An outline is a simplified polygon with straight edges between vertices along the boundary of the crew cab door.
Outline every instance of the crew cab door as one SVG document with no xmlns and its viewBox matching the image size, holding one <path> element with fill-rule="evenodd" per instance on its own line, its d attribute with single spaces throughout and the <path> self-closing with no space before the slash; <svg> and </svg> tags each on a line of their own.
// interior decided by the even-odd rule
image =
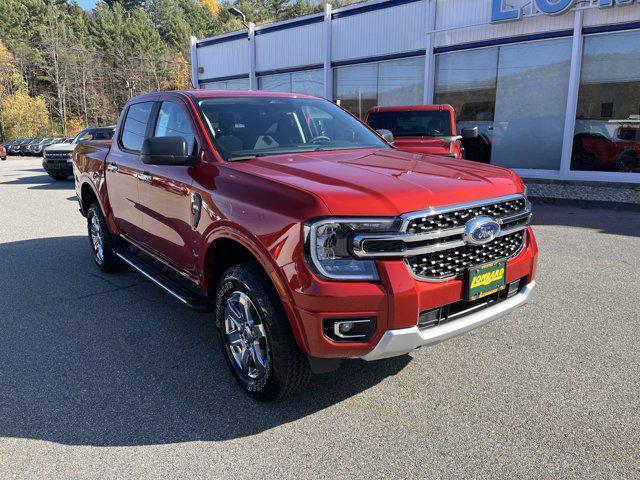
<svg viewBox="0 0 640 480">
<path fill-rule="evenodd" d="M 194 255 L 194 230 L 192 222 L 192 191 L 191 186 L 193 182 L 190 171 L 193 167 L 178 165 L 143 165 L 139 178 L 140 201 L 144 234 L 143 243 L 145 247 L 182 273 L 194 279 L 197 278 Z M 180 136 L 186 140 L 191 153 L 195 153 L 197 143 L 191 118 L 183 102 L 177 98 L 156 103 L 153 116 L 153 124 L 150 130 L 150 137 Z"/>
<path fill-rule="evenodd" d="M 153 100 L 129 105 L 121 120 L 121 126 L 118 132 L 118 137 L 114 139 L 111 149 L 107 157 L 105 175 L 109 199 L 115 222 L 120 232 L 129 239 L 138 242 L 143 238 L 142 213 L 139 206 L 138 177 L 142 164 L 140 160 L 140 150 L 147 135 L 148 125 L 154 105 Z"/>
</svg>

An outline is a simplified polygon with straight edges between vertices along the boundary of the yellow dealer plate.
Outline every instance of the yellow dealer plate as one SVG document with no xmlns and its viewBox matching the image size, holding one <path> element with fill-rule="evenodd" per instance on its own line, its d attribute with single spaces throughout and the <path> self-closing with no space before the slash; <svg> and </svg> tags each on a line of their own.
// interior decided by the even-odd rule
<svg viewBox="0 0 640 480">
<path fill-rule="evenodd" d="M 495 293 L 505 288 L 506 268 L 507 264 L 507 260 L 503 260 L 485 264 L 475 267 L 469 269 L 467 281 L 467 299 L 471 301 L 479 299 Z"/>
</svg>

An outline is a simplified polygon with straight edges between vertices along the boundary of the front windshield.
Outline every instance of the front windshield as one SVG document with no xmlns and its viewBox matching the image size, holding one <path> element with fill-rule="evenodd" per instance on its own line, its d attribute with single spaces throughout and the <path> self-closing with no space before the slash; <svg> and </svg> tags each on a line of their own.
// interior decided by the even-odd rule
<svg viewBox="0 0 640 480">
<path fill-rule="evenodd" d="M 198 103 L 200 109 L 207 122 L 215 147 L 223 158 L 230 161 L 250 158 L 256 156 L 322 151 L 374 148 L 389 148 L 386 143 L 356 119 L 332 103 L 324 100 L 307 98 L 247 96 L 245 97 L 222 97 L 201 99 Z"/>
<path fill-rule="evenodd" d="M 450 111 L 444 110 L 424 110 L 422 111 L 385 111 L 373 113 L 369 115 L 367 122 L 373 129 L 386 129 L 392 132 L 395 137 L 443 137 L 452 136 Z"/>
</svg>

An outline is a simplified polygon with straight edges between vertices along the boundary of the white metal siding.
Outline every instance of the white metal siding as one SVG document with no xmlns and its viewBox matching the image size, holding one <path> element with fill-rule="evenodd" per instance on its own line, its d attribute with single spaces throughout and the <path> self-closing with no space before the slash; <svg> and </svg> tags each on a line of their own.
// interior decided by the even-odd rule
<svg viewBox="0 0 640 480">
<path fill-rule="evenodd" d="M 436 15 L 436 26 L 435 47 L 460 44 L 529 34 L 562 30 L 570 30 L 573 25 L 573 13 L 568 13 L 557 16 L 540 15 L 531 17 L 524 17 L 522 20 L 496 24 L 491 24 L 492 0 L 438 0 Z M 515 6 L 524 2 L 520 1 L 508 2 Z"/>
<path fill-rule="evenodd" d="M 323 45 L 323 24 L 320 22 L 256 35 L 256 68 L 258 72 L 283 68 L 289 68 L 313 64 L 323 63 L 322 49 Z"/>
<path fill-rule="evenodd" d="M 595 26 L 640 21 L 640 5 L 636 4 L 627 6 L 617 6 L 613 8 L 603 9 L 590 9 L 584 12 L 584 26 Z"/>
<path fill-rule="evenodd" d="M 199 80 L 205 79 L 230 76 L 248 73 L 249 69 L 248 62 L 248 55 L 249 41 L 245 38 L 231 41 L 197 48 L 197 58 L 199 67 L 204 68 L 204 72 L 199 74 Z"/>
<path fill-rule="evenodd" d="M 427 1 L 421 1 L 345 17 L 336 18 L 332 22 L 332 61 L 339 61 L 416 50 L 425 48 Z"/>
</svg>

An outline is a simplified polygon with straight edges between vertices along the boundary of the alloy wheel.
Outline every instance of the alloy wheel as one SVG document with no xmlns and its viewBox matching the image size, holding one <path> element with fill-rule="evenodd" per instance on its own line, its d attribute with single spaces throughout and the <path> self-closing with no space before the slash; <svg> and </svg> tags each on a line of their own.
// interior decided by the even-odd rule
<svg viewBox="0 0 640 480">
<path fill-rule="evenodd" d="M 225 340 L 235 366 L 247 380 L 252 381 L 259 380 L 267 374 L 270 357 L 266 331 L 257 309 L 249 296 L 242 291 L 233 291 L 226 301 L 224 323 Z"/>
<path fill-rule="evenodd" d="M 90 222 L 90 233 L 91 241 L 96 258 L 100 264 L 104 261 L 104 257 L 103 236 L 99 221 L 96 215 L 92 215 Z"/>
</svg>

